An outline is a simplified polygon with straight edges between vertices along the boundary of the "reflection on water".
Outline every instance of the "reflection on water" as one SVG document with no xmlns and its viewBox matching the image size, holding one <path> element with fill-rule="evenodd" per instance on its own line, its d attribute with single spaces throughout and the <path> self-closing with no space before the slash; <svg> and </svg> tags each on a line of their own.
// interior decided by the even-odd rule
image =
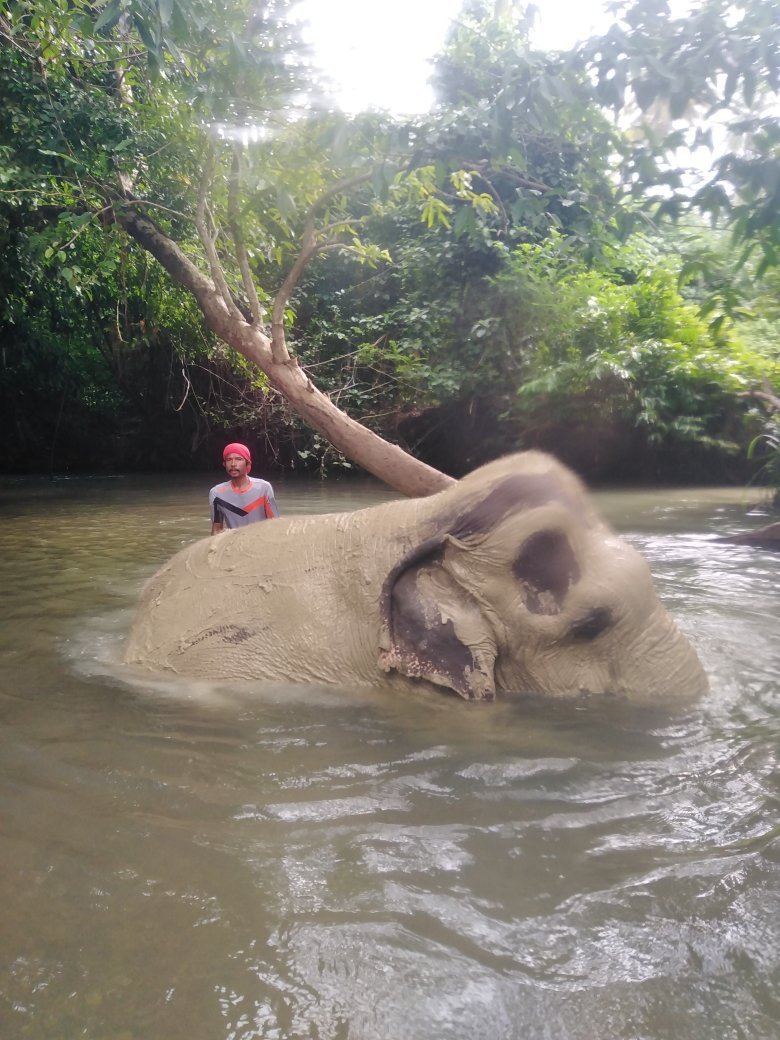
<svg viewBox="0 0 780 1040">
<path fill-rule="evenodd" d="M 713 543 L 712 534 L 744 526 L 744 508 L 736 492 L 611 493 L 597 496 L 604 512 L 650 560 L 661 596 L 697 646 L 713 681 L 709 698 L 680 712 L 640 712 L 618 704 L 552 705 L 535 701 L 474 707 L 455 699 L 320 688 L 221 689 L 191 682 L 131 681 L 116 662 L 140 585 L 162 560 L 207 531 L 204 481 L 121 480 L 13 483 L 0 491 L 2 604 L 0 692 L 1 849 L 0 1036 L 182 1040 L 267 1037 L 366 1040 L 568 1038 L 773 1038 L 780 1036 L 780 850 L 778 748 L 780 733 L 777 556 Z M 374 485 L 279 482 L 277 496 L 286 513 L 350 508 L 389 497 Z"/>
</svg>

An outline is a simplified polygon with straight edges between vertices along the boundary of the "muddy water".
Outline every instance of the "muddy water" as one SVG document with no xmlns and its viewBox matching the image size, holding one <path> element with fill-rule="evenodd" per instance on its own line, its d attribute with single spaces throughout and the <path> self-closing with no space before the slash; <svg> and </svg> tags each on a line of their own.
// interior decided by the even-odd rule
<svg viewBox="0 0 780 1040">
<path fill-rule="evenodd" d="M 532 702 L 475 709 L 443 696 L 429 699 L 325 688 L 222 689 L 187 682 L 133 684 L 116 662 L 140 585 L 157 564 L 207 530 L 202 479 L 163 481 L 116 479 L 6 483 L 0 490 L 0 1037 L 107 1040 L 245 1040 L 251 1038 L 521 1040 L 676 1040 L 780 1037 L 780 669 L 778 557 L 712 543 L 712 534 L 750 524 L 737 491 L 613 493 L 596 496 L 606 516 L 649 558 L 662 598 L 697 645 L 712 680 L 712 694 L 696 706 L 675 712 L 640 712 L 612 704 L 553 706 Z M 285 513 L 349 508 L 385 499 L 377 486 L 278 482 L 277 495 Z"/>
</svg>

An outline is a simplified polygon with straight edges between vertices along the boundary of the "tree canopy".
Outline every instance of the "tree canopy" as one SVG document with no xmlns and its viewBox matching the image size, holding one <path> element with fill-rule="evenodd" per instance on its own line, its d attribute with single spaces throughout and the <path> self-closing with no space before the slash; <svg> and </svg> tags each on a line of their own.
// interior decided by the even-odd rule
<svg viewBox="0 0 780 1040">
<path fill-rule="evenodd" d="M 448 479 L 395 446 L 403 418 L 430 407 L 487 401 L 507 440 L 536 427 L 528 401 L 549 402 L 549 387 L 582 403 L 632 383 L 625 421 L 647 425 L 651 437 L 688 436 L 714 443 L 733 443 L 733 396 L 777 367 L 771 348 L 749 356 L 734 324 L 751 306 L 745 297 L 709 296 L 710 327 L 685 312 L 713 288 L 714 250 L 699 248 L 684 265 L 622 245 L 638 227 L 660 247 L 659 221 L 698 209 L 735 234 L 740 250 L 725 266 L 750 265 L 754 286 L 776 267 L 780 166 L 776 112 L 778 45 L 776 2 L 703 0 L 686 19 L 675 19 L 657 0 L 618 4 L 610 31 L 567 52 L 539 52 L 529 42 L 530 15 L 522 5 L 469 3 L 454 26 L 434 69 L 437 104 L 432 112 L 407 121 L 371 112 L 351 119 L 327 107 L 286 3 L 235 0 L 216 8 L 203 0 L 39 0 L 4 4 L 0 18 L 0 229 L 0 273 L 7 289 L 0 319 L 12 337 L 4 361 L 11 394 L 34 387 L 60 414 L 77 387 L 84 408 L 126 410 L 138 423 L 163 409 L 201 442 L 213 422 L 266 422 L 270 400 L 290 431 L 300 417 L 316 431 L 317 443 L 291 433 L 303 460 L 319 442 L 411 494 L 444 487 Z M 681 164 L 682 146 L 702 147 L 710 141 L 719 147 L 710 175 L 693 180 Z M 595 326 L 575 296 L 586 291 L 604 299 L 614 337 L 586 333 Z M 639 287 L 668 324 L 644 332 L 616 316 L 641 305 Z M 545 293 L 569 300 L 569 332 L 551 317 Z M 667 375 L 666 412 L 648 406 L 660 366 Z M 687 398 L 671 391 L 685 368 L 698 371 Z M 687 277 L 689 303 L 673 297 Z M 670 344 L 688 343 L 684 365 Z M 172 293 L 166 275 L 190 296 Z M 649 364 L 651 339 L 661 359 Z"/>
</svg>

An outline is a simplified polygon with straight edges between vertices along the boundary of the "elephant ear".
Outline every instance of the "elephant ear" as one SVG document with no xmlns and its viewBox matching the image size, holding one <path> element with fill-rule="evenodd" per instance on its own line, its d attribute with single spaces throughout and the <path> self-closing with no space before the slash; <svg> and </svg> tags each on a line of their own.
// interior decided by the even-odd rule
<svg viewBox="0 0 780 1040">
<path fill-rule="evenodd" d="M 477 601 L 453 576 L 444 565 L 445 537 L 430 540 L 415 548 L 394 567 L 384 583 L 381 601 L 382 627 L 380 639 L 380 665 L 386 671 L 396 670 L 409 677 L 420 678 L 451 689 L 466 699 L 492 700 L 495 695 L 494 666 L 497 652 L 494 638 Z"/>
</svg>

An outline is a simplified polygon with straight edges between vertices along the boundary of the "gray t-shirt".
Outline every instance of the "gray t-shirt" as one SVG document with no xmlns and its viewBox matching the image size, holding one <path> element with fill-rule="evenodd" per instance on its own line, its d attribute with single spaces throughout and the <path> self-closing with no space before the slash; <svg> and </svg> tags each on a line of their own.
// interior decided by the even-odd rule
<svg viewBox="0 0 780 1040">
<path fill-rule="evenodd" d="M 212 523 L 221 523 L 225 527 L 231 529 L 242 527 L 261 520 L 278 517 L 279 514 L 271 484 L 263 479 L 250 477 L 250 485 L 246 490 L 239 492 L 235 491 L 230 481 L 217 485 L 210 490 L 209 500 Z"/>
</svg>

